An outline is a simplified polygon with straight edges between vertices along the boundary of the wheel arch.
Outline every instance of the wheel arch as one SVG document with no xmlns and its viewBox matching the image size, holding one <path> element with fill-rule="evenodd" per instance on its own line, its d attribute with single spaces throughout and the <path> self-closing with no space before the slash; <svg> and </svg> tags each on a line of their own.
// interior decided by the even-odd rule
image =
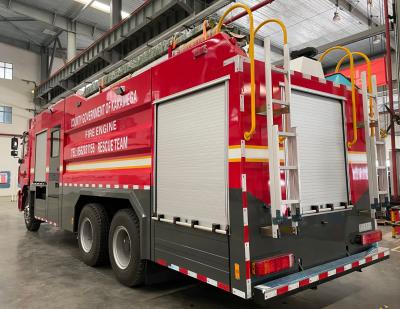
<svg viewBox="0 0 400 309">
<path fill-rule="evenodd" d="M 94 203 L 101 204 L 106 210 L 111 223 L 112 218 L 117 211 L 122 209 L 131 208 L 133 209 L 140 223 L 140 232 L 141 254 L 143 259 L 150 259 L 150 218 L 151 220 L 150 211 L 151 204 L 150 201 L 151 192 L 147 190 L 147 192 L 131 192 L 127 193 L 109 192 L 96 192 L 84 191 L 80 192 L 79 196 L 75 204 L 74 211 L 73 231 L 77 232 L 78 223 L 80 214 L 84 206 L 90 203 Z"/>
</svg>

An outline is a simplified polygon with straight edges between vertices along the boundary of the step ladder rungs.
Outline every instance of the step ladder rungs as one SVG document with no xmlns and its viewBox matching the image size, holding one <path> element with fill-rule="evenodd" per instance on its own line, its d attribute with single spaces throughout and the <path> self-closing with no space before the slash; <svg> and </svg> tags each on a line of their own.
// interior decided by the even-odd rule
<svg viewBox="0 0 400 309">
<path fill-rule="evenodd" d="M 278 104 L 287 106 L 289 105 L 288 102 L 283 101 L 278 99 L 272 99 L 272 103 L 274 104 Z"/>
<path fill-rule="evenodd" d="M 382 195 L 380 194 L 384 195 L 388 194 L 388 191 L 378 191 L 378 194 Z"/>
<path fill-rule="evenodd" d="M 297 166 L 280 166 L 280 169 L 283 170 L 297 170 L 298 169 Z"/>
<path fill-rule="evenodd" d="M 386 142 L 382 141 L 375 140 L 375 144 L 378 145 L 385 145 L 385 143 Z"/>
<path fill-rule="evenodd" d="M 377 166 L 377 169 L 384 170 L 386 170 L 386 166 Z"/>
<path fill-rule="evenodd" d="M 281 203 L 283 205 L 294 204 L 298 204 L 300 203 L 299 200 L 282 200 Z"/>
<path fill-rule="evenodd" d="M 272 72 L 273 71 L 285 74 L 287 74 L 287 70 L 284 69 L 279 67 L 273 66 L 271 68 Z"/>
<path fill-rule="evenodd" d="M 282 131 L 278 132 L 279 137 L 280 136 L 287 137 L 295 137 L 296 135 L 296 133 L 292 132 L 287 132 Z"/>
</svg>

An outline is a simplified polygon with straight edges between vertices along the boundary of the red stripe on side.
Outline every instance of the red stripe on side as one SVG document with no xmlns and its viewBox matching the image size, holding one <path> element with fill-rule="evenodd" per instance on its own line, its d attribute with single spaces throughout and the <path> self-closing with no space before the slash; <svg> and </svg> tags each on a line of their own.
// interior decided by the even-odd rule
<svg viewBox="0 0 400 309">
<path fill-rule="evenodd" d="M 277 295 L 281 295 L 288 292 L 289 287 L 288 286 L 284 286 L 277 289 Z"/>
<path fill-rule="evenodd" d="M 247 224 L 246 226 L 244 226 L 243 232 L 244 242 L 249 242 L 249 232 Z"/>
<path fill-rule="evenodd" d="M 328 277 L 328 272 L 325 272 L 321 273 L 318 275 L 320 281 L 321 280 L 322 280 Z"/>
<path fill-rule="evenodd" d="M 366 263 L 368 263 L 372 262 L 372 256 L 370 256 L 365 259 Z"/>
<path fill-rule="evenodd" d="M 207 277 L 203 275 L 199 274 L 197 274 L 197 279 L 203 282 L 207 282 Z"/>
<path fill-rule="evenodd" d="M 245 262 L 246 266 L 246 279 L 250 279 L 251 277 L 251 266 L 250 261 L 247 261 Z"/>
<path fill-rule="evenodd" d="M 230 291 L 230 289 L 229 285 L 219 282 L 218 281 L 217 287 L 228 292 Z"/>
<path fill-rule="evenodd" d="M 336 268 L 336 272 L 337 274 L 340 273 L 344 272 L 344 266 Z"/>
<path fill-rule="evenodd" d="M 186 275 L 188 274 L 188 270 L 184 268 L 180 267 L 179 268 L 179 272 Z"/>
<path fill-rule="evenodd" d="M 360 266 L 359 265 L 359 261 L 356 261 L 351 264 L 353 268 Z"/>
<path fill-rule="evenodd" d="M 299 287 L 303 287 L 304 286 L 309 285 L 310 282 L 308 278 L 304 279 L 300 281 L 299 282 Z"/>
<path fill-rule="evenodd" d="M 384 252 L 382 252 L 378 254 L 378 258 L 383 258 L 384 256 Z"/>
<path fill-rule="evenodd" d="M 167 266 L 167 262 L 165 260 L 161 259 L 157 259 L 156 262 L 157 263 L 163 266 Z"/>
</svg>

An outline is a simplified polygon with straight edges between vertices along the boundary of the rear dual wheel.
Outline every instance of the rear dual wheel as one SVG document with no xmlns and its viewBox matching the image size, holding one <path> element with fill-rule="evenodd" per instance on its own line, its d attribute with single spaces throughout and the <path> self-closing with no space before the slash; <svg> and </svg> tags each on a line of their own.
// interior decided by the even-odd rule
<svg viewBox="0 0 400 309">
<path fill-rule="evenodd" d="M 115 214 L 112 220 L 109 233 L 109 257 L 114 272 L 118 280 L 123 284 L 130 287 L 139 285 L 144 282 L 145 268 L 145 261 L 141 260 L 140 253 L 140 226 L 138 218 L 132 209 L 122 209 Z"/>
</svg>

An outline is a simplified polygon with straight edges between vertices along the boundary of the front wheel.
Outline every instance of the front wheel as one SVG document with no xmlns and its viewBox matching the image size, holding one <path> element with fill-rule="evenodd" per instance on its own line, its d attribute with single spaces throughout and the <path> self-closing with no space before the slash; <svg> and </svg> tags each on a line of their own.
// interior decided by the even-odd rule
<svg viewBox="0 0 400 309">
<path fill-rule="evenodd" d="M 24 219 L 26 227 L 28 231 L 36 232 L 40 228 L 41 222 L 41 221 L 36 219 L 34 216 L 34 210 L 33 205 L 31 205 L 29 200 L 29 196 L 27 196 L 25 197 L 24 214 Z"/>
<path fill-rule="evenodd" d="M 145 261 L 141 260 L 140 253 L 140 225 L 137 217 L 132 209 L 122 209 L 116 213 L 111 223 L 109 234 L 109 255 L 111 264 L 114 272 L 118 280 L 123 284 L 130 287 L 139 285 L 144 282 L 145 268 Z"/>
</svg>

